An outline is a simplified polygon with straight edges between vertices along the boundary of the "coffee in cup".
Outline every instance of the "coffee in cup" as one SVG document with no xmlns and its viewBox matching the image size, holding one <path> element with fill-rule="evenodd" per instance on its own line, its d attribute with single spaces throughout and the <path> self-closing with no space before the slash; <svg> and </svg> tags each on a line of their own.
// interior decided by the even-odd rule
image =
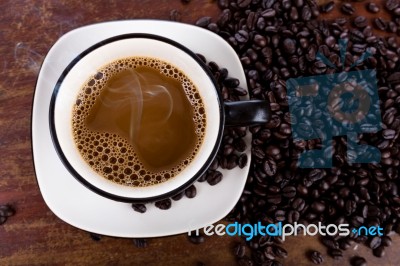
<svg viewBox="0 0 400 266">
<path fill-rule="evenodd" d="M 137 187 L 144 187 L 158 184 L 169 180 L 181 172 L 186 166 L 192 162 L 204 138 L 206 123 L 206 117 L 203 101 L 195 85 L 186 74 L 171 63 L 163 61 L 157 58 L 145 57 L 130 57 L 118 59 L 100 68 L 97 73 L 88 78 L 78 94 L 76 102 L 73 108 L 72 123 L 75 143 L 84 160 L 101 176 L 109 180 L 122 185 Z"/>
</svg>

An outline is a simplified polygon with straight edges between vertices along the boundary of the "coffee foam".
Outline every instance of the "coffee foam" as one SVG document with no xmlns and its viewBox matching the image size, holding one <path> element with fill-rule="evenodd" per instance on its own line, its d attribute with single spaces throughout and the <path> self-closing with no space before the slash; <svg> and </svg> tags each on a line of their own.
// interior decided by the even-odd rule
<svg viewBox="0 0 400 266">
<path fill-rule="evenodd" d="M 79 92 L 76 102 L 73 108 L 72 124 L 74 140 L 79 151 L 84 160 L 98 173 L 109 180 L 127 186 L 140 187 L 144 187 L 161 183 L 166 181 L 174 177 L 178 174 L 189 164 L 193 161 L 204 138 L 206 122 L 205 108 L 199 92 L 191 80 L 180 70 L 168 63 L 158 59 L 146 57 L 130 57 L 115 61 L 103 67 L 94 75 L 87 80 Z M 106 132 L 96 132 L 87 128 L 85 124 L 85 120 L 89 114 L 89 111 L 95 103 L 110 77 L 124 70 L 137 68 L 138 67 L 146 66 L 158 70 L 166 76 L 179 81 L 182 85 L 188 100 L 193 108 L 193 118 L 196 129 L 195 130 L 197 141 L 195 150 L 179 164 L 167 170 L 155 172 L 145 167 L 139 160 L 132 146 L 126 139 L 121 137 L 117 134 Z"/>
</svg>

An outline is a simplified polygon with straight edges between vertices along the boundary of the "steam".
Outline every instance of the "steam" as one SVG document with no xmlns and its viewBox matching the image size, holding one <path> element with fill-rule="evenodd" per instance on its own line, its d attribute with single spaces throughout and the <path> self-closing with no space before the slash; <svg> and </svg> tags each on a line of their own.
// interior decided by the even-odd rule
<svg viewBox="0 0 400 266">
<path fill-rule="evenodd" d="M 152 84 L 155 82 L 151 75 L 152 74 L 140 74 L 134 69 L 129 69 L 117 80 L 108 84 L 106 89 L 108 93 L 106 97 L 99 97 L 104 108 L 110 112 L 114 111 L 116 116 L 119 112 L 117 111 L 122 109 L 129 110 L 129 120 L 130 122 L 128 135 L 131 140 L 136 138 L 142 126 L 148 126 L 161 125 L 167 122 L 171 116 L 173 109 L 173 100 L 171 94 L 165 86 L 158 84 Z M 144 114 L 146 118 L 144 122 Z M 115 117 L 117 121 L 119 117 Z"/>
</svg>

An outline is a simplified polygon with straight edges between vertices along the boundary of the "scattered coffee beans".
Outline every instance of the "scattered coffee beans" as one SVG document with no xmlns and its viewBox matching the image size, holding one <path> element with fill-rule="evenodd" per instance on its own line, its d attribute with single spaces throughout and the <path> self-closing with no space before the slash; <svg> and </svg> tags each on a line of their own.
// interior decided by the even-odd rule
<svg viewBox="0 0 400 266">
<path fill-rule="evenodd" d="M 95 233 L 90 233 L 90 236 L 92 240 L 96 241 L 100 241 L 102 237 L 103 236 Z"/>
<path fill-rule="evenodd" d="M 367 261 L 362 257 L 357 256 L 353 257 L 350 261 L 352 266 L 367 266 Z"/>
<path fill-rule="evenodd" d="M 371 2 L 370 2 L 368 3 L 367 3 L 366 7 L 369 12 L 374 13 L 374 14 L 379 12 L 380 10 L 380 9 L 375 3 Z"/>
<path fill-rule="evenodd" d="M 146 248 L 148 245 L 147 239 L 143 238 L 135 238 L 133 239 L 132 240 L 132 241 L 135 246 L 139 248 Z"/>
<path fill-rule="evenodd" d="M 313 263 L 318 265 L 319 264 L 323 263 L 324 261 L 324 259 L 321 253 L 317 251 L 313 251 L 311 252 L 310 253 L 310 259 Z"/>
<path fill-rule="evenodd" d="M 190 187 L 185 190 L 185 194 L 187 198 L 194 198 L 196 195 L 196 187 L 193 185 L 190 186 Z"/>
<path fill-rule="evenodd" d="M 237 258 L 239 258 L 239 259 L 244 257 L 246 252 L 245 245 L 244 245 L 240 243 L 236 245 L 234 249 L 234 253 Z"/>
<path fill-rule="evenodd" d="M 189 235 L 188 238 L 190 242 L 194 244 L 198 244 L 203 243 L 205 239 L 203 235 L 198 235 L 192 234 L 194 235 Z"/>
<path fill-rule="evenodd" d="M 146 204 L 139 204 L 133 203 L 135 204 L 132 204 L 133 211 L 134 209 L 137 212 L 141 213 L 145 213 L 147 209 L 145 205 Z"/>
<path fill-rule="evenodd" d="M 343 256 L 343 254 L 341 250 L 339 249 L 328 249 L 328 253 L 334 260 L 338 260 L 342 258 Z"/>
<path fill-rule="evenodd" d="M 378 247 L 374 249 L 373 248 L 373 252 L 374 256 L 379 257 L 383 257 L 385 254 L 385 248 L 384 246 L 380 246 Z"/>
<path fill-rule="evenodd" d="M 165 200 L 156 201 L 154 205 L 158 208 L 162 210 L 167 210 L 171 208 L 171 200 L 169 199 L 163 199 Z"/>
<path fill-rule="evenodd" d="M 11 205 L 7 204 L 3 205 L 0 205 L 0 225 L 4 224 L 7 220 L 7 219 L 15 214 L 15 210 Z"/>
<path fill-rule="evenodd" d="M 355 11 L 355 8 L 350 4 L 352 3 L 344 3 L 343 5 L 342 3 L 341 9 L 342 13 L 348 15 L 353 15 Z"/>
</svg>

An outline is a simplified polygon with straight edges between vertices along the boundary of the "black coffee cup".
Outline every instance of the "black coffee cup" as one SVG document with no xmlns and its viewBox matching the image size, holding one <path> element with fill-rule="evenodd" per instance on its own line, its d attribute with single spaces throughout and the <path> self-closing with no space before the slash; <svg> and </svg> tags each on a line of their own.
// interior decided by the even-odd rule
<svg viewBox="0 0 400 266">
<path fill-rule="evenodd" d="M 267 123 L 270 117 L 269 102 L 261 100 L 252 100 L 233 102 L 223 102 L 218 85 L 209 69 L 197 55 L 183 45 L 164 37 L 148 34 L 126 34 L 106 39 L 92 46 L 79 55 L 69 64 L 60 77 L 54 89 L 50 105 L 50 132 L 57 152 L 65 166 L 76 179 L 92 191 L 110 199 L 123 202 L 133 203 L 158 201 L 175 195 L 187 188 L 197 180 L 208 168 L 216 156 L 222 140 L 224 128 L 228 126 L 245 126 Z M 73 137 L 71 126 L 72 116 L 72 109 L 76 101 L 79 91 L 87 80 L 99 68 L 119 58 L 135 57 L 135 56 L 159 58 L 183 71 L 193 82 L 197 87 L 204 103 L 207 120 L 204 140 L 198 152 L 192 162 L 176 176 L 163 183 L 146 187 L 134 187 L 122 185 L 109 181 L 91 168 L 82 158 Z"/>
</svg>

